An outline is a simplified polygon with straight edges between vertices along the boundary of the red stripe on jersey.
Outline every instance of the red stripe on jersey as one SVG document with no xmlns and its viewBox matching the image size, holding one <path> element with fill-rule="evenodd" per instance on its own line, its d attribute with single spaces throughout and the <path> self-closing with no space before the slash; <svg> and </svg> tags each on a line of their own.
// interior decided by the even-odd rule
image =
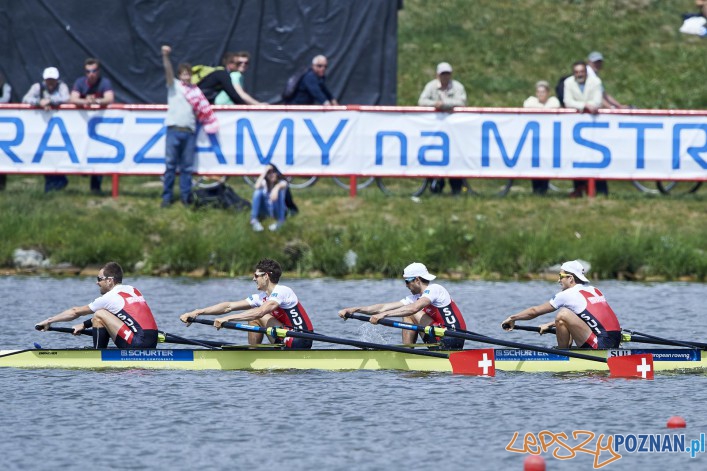
<svg viewBox="0 0 707 471">
<path fill-rule="evenodd" d="M 453 300 L 449 305 L 439 308 L 438 308 L 430 304 L 423 311 L 433 319 L 433 324 L 454 329 L 466 330 L 466 324 L 462 315 L 455 302 Z"/>
<path fill-rule="evenodd" d="M 125 299 L 125 303 L 123 310 L 144 330 L 157 330 L 156 322 L 152 313 L 149 307 L 138 290 L 135 288 L 136 297 L 131 296 L 129 293 L 121 292 L 118 294 Z"/>
<path fill-rule="evenodd" d="M 125 340 L 128 345 L 132 344 L 132 339 L 133 341 L 134 334 L 130 328 L 126 325 L 124 324 L 118 329 L 117 336 L 117 337 L 121 338 Z"/>
<path fill-rule="evenodd" d="M 278 308 L 272 312 L 273 317 L 283 324 L 285 326 L 295 330 L 308 331 L 312 332 L 313 330 L 312 324 L 305 310 L 299 302 L 296 306 L 288 309 Z"/>
<path fill-rule="evenodd" d="M 603 294 L 599 290 L 595 288 L 596 294 L 580 289 L 579 292 L 583 295 L 587 302 L 587 306 L 585 313 L 589 314 L 598 325 L 595 326 L 591 325 L 592 321 L 584 317 L 580 313 L 579 317 L 596 333 L 600 334 L 609 331 L 620 331 L 621 329 L 619 322 L 615 314 L 604 298 Z"/>
</svg>

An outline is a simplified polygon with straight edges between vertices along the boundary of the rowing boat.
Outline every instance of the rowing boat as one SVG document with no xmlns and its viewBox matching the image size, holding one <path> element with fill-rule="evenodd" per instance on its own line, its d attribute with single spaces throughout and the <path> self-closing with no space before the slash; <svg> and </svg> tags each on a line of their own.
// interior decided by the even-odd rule
<svg viewBox="0 0 707 471">
<path fill-rule="evenodd" d="M 141 369 L 209 370 L 320 370 L 341 371 L 364 370 L 393 370 L 439 372 L 452 372 L 450 362 L 446 359 L 385 350 L 329 349 L 293 350 L 250 348 L 245 346 L 222 349 L 168 349 L 164 348 L 138 350 L 110 349 L 101 350 L 79 349 L 46 349 L 0 350 L 0 367 L 29 368 L 100 369 L 120 368 Z M 606 363 L 530 350 L 503 348 L 494 349 L 496 370 L 522 372 L 550 372 L 554 373 L 596 371 L 608 371 Z M 586 354 L 603 358 L 633 354 L 649 353 L 653 355 L 655 371 L 707 371 L 707 355 L 702 355 L 702 350 L 685 348 L 647 348 L 643 349 L 623 349 L 590 351 L 581 350 Z"/>
</svg>

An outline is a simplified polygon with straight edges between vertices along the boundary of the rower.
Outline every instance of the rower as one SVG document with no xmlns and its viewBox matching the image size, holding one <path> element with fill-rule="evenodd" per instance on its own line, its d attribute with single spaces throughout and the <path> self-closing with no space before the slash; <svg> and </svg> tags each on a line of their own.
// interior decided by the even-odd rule
<svg viewBox="0 0 707 471">
<path fill-rule="evenodd" d="M 532 319 L 559 309 L 554 321 L 541 325 L 539 331 L 542 336 L 551 327 L 555 327 L 558 348 L 569 348 L 574 338 L 575 345 L 582 348 L 601 349 L 618 348 L 622 337 L 620 324 L 615 314 L 600 291 L 589 284 L 584 267 L 578 260 L 562 263 L 558 282 L 563 289 L 546 303 L 528 308 L 506 318 L 502 323 L 502 328 L 507 331 L 513 330 L 516 321 Z"/>
<path fill-rule="evenodd" d="M 241 301 L 223 302 L 209 307 L 193 310 L 180 316 L 181 321 L 190 326 L 190 319 L 202 315 L 218 315 L 222 316 L 214 320 L 214 326 L 219 330 L 224 322 L 233 321 L 240 322 L 247 321 L 251 324 L 266 328 L 273 327 L 285 327 L 292 330 L 304 332 L 313 332 L 312 324 L 306 312 L 293 290 L 286 286 L 278 284 L 282 273 L 281 265 L 276 261 L 271 259 L 263 259 L 257 263 L 253 276 L 258 292 Z M 287 337 L 285 339 L 268 337 L 271 343 L 283 343 L 285 348 L 309 349 L 312 345 L 312 340 L 299 338 Z M 248 332 L 248 340 L 250 345 L 257 345 L 262 343 L 264 334 L 256 332 Z M 244 311 L 236 314 L 224 315 L 234 311 Z"/>
<path fill-rule="evenodd" d="M 399 301 L 347 308 L 340 310 L 338 315 L 345 319 L 348 314 L 356 313 L 371 314 L 370 323 L 377 324 L 380 319 L 387 317 L 402 317 L 405 322 L 423 326 L 443 326 L 449 329 L 458 329 L 465 330 L 466 326 L 463 316 L 447 290 L 439 284 L 429 284 L 437 276 L 430 274 L 424 264 L 415 262 L 409 265 L 404 269 L 403 276 L 406 286 L 412 293 Z M 424 343 L 433 343 L 440 342 L 441 349 L 452 350 L 462 349 L 464 345 L 464 338 L 445 337 L 439 338 L 421 333 Z M 416 343 L 418 332 L 403 329 L 402 334 L 402 340 L 404 344 L 412 344 Z"/>
<path fill-rule="evenodd" d="M 130 349 L 135 348 L 155 348 L 158 340 L 158 332 L 156 322 L 150 309 L 140 291 L 132 286 L 122 284 L 123 276 L 122 266 L 115 262 L 108 262 L 98 271 L 97 282 L 101 296 L 88 305 L 70 308 L 37 324 L 37 329 L 47 331 L 52 323 L 71 321 L 81 316 L 93 314 L 92 318 L 73 326 L 73 335 L 79 335 L 84 329 L 93 327 L 94 349 L 106 349 L 110 338 L 118 348 Z"/>
</svg>

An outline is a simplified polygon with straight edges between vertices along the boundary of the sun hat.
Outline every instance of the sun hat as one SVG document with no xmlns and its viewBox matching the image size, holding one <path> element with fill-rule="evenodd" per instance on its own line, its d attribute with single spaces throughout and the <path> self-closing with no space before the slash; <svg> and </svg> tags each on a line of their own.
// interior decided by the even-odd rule
<svg viewBox="0 0 707 471">
<path fill-rule="evenodd" d="M 584 274 L 585 270 L 584 266 L 577 260 L 572 261 L 567 261 L 561 265 L 561 270 L 574 275 L 580 280 L 584 282 L 588 282 L 589 281 Z"/>
<path fill-rule="evenodd" d="M 48 67 L 44 69 L 43 74 L 43 78 L 44 80 L 51 79 L 59 79 L 59 72 L 57 68 L 55 67 Z"/>
<path fill-rule="evenodd" d="M 429 273 L 425 265 L 421 263 L 416 262 L 409 265 L 404 269 L 403 278 L 410 278 L 419 277 L 428 281 L 435 280 L 436 276 Z"/>
<path fill-rule="evenodd" d="M 450 73 L 452 72 L 452 68 L 450 64 L 446 62 L 442 62 L 437 65 L 437 69 L 436 70 L 438 75 L 444 73 Z"/>
</svg>

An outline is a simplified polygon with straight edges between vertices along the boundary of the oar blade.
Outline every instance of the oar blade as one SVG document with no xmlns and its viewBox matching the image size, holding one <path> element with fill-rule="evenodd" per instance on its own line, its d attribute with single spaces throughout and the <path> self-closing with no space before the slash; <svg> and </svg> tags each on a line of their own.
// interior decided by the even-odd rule
<svg viewBox="0 0 707 471">
<path fill-rule="evenodd" d="M 610 376 L 628 378 L 654 379 L 654 375 L 653 358 L 652 354 L 634 354 L 629 355 L 609 357 L 607 362 L 610 370 Z"/>
<path fill-rule="evenodd" d="M 454 374 L 481 376 L 487 376 L 491 377 L 495 376 L 495 358 L 494 349 L 480 349 L 468 350 L 450 353 L 449 359 Z"/>
</svg>

